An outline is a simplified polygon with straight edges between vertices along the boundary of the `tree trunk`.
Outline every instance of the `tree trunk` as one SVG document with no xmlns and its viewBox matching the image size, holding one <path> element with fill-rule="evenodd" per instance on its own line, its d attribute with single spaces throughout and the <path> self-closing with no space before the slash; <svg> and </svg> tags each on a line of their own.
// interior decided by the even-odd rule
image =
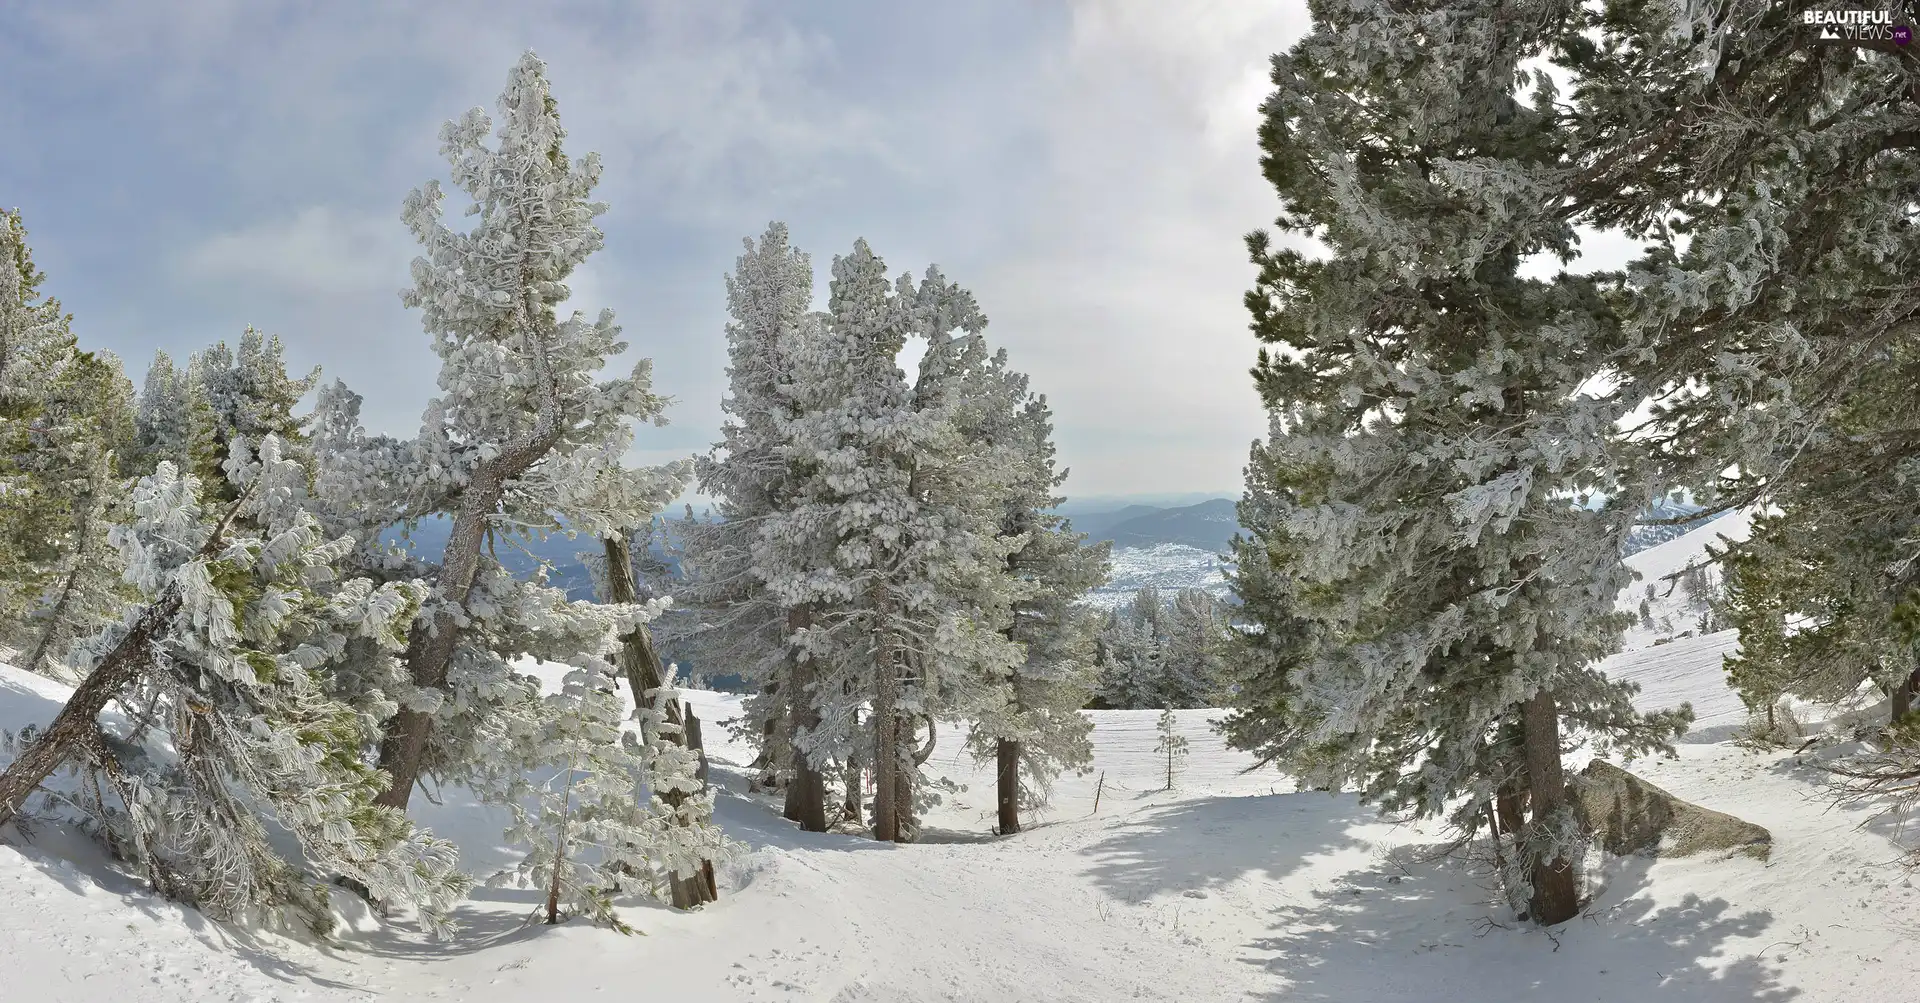
<svg viewBox="0 0 1920 1003">
<path fill-rule="evenodd" d="M 128 631 L 81 682 L 50 726 L 0 774 L 0 826 L 11 820 L 34 789 L 50 775 L 81 752 L 100 734 L 97 718 L 101 710 L 153 665 L 152 648 L 183 604 L 178 583 L 168 585 L 139 616 Z M 230 525 L 251 496 L 257 481 L 231 503 L 198 552 L 202 559 L 219 551 Z"/>
<path fill-rule="evenodd" d="M 1525 817 L 1524 810 L 1525 787 L 1521 777 L 1516 776 L 1501 784 L 1496 794 L 1495 812 L 1500 832 L 1517 837 L 1523 831 Z"/>
<path fill-rule="evenodd" d="M 487 475 L 483 467 L 467 488 L 449 534 L 438 584 L 442 606 L 430 619 L 413 624 L 405 659 L 413 686 L 440 690 L 446 686 L 449 666 L 462 630 L 452 607 L 463 608 L 475 577 L 489 519 L 504 492 L 501 481 Z M 375 799 L 375 803 L 405 811 L 422 771 L 432 728 L 431 714 L 405 707 L 386 722 L 377 765 L 390 776 L 390 786 Z"/>
<path fill-rule="evenodd" d="M 656 689 L 664 683 L 665 672 L 646 625 L 639 625 L 623 637 L 619 660 L 633 692 L 636 708 L 643 705 L 648 691 Z M 603 551 L 607 565 L 608 601 L 615 603 L 634 603 L 638 601 L 638 587 L 633 575 L 630 545 L 625 534 L 603 538 Z M 714 899 L 711 882 L 702 876 L 712 870 L 709 861 L 702 861 L 702 870 L 689 875 L 668 874 L 671 901 L 675 908 L 687 909 Z M 667 741 L 701 751 L 701 780 L 705 782 L 705 757 L 701 744 L 698 720 L 676 700 L 666 702 L 665 713 L 668 724 L 679 726 L 679 733 L 666 735 Z M 686 799 L 683 792 L 668 792 L 659 795 L 664 803 L 676 808 Z"/>
<path fill-rule="evenodd" d="M 875 840 L 898 842 L 902 836 L 897 802 L 900 762 L 896 708 L 897 702 L 898 672 L 896 651 L 892 635 L 884 626 L 889 614 L 882 589 L 875 587 L 875 607 L 882 625 L 874 634 L 875 669 L 871 715 L 875 736 L 874 761 L 875 796 L 873 814 L 873 831 Z"/>
<path fill-rule="evenodd" d="M 1912 709 L 1916 694 L 1920 692 L 1920 668 L 1917 668 L 1905 679 L 1896 685 L 1890 697 L 1891 723 L 1897 725 Z"/>
<path fill-rule="evenodd" d="M 1001 835 L 1010 835 L 1021 831 L 1019 812 L 1019 765 L 1021 754 L 1021 743 L 1014 740 L 1002 739 L 997 742 L 997 778 L 998 830 Z"/>
<path fill-rule="evenodd" d="M 710 771 L 708 758 L 704 750 L 701 721 L 694 712 L 690 704 L 685 709 L 685 719 L 683 723 L 684 734 L 688 748 L 694 751 L 698 756 L 697 777 L 705 790 L 710 784 Z"/>
<path fill-rule="evenodd" d="M 812 693 L 816 669 L 811 659 L 797 649 L 791 653 L 788 693 L 788 747 L 792 763 L 792 773 L 787 792 L 785 817 L 798 823 L 802 831 L 827 832 L 825 810 L 825 779 L 823 774 L 802 751 L 795 739 L 801 732 L 818 727 L 820 715 Z M 789 637 L 810 625 L 810 609 L 801 607 L 789 611 L 787 621 Z"/>
<path fill-rule="evenodd" d="M 87 748 L 98 728 L 97 715 L 153 664 L 151 648 L 181 607 L 179 588 L 170 586 L 142 613 L 128 632 L 78 686 L 52 723 L 0 775 L 0 826 L 12 819 L 26 799 L 44 780 Z"/>
<path fill-rule="evenodd" d="M 35 645 L 21 666 L 29 672 L 39 673 L 51 647 L 52 642 L 67 614 L 82 570 L 91 557 L 89 545 L 92 531 L 91 525 L 94 508 L 94 495 L 90 492 L 78 503 L 75 521 L 75 550 L 71 557 L 72 566 L 61 587 L 59 594 Z"/>
<path fill-rule="evenodd" d="M 911 840 L 915 828 L 915 817 L 913 813 L 914 782 L 918 772 L 913 740 L 915 732 L 913 715 L 900 715 L 896 710 L 895 721 L 897 764 L 895 774 L 895 786 L 894 811 L 899 842 Z"/>
<path fill-rule="evenodd" d="M 546 902 L 547 924 L 553 925 L 559 922 L 559 905 L 564 863 L 567 859 L 567 846 L 568 828 L 571 817 L 571 793 L 577 777 L 577 770 L 570 770 L 565 796 L 565 809 L 558 827 L 554 862 Z"/>
<path fill-rule="evenodd" d="M 1558 710 L 1552 693 L 1542 688 L 1524 706 L 1524 715 L 1528 792 L 1533 814 L 1528 840 L 1544 839 L 1546 829 L 1567 804 L 1566 786 L 1562 767 Z M 1571 861 L 1561 852 L 1548 857 L 1533 852 L 1532 897 L 1529 907 L 1530 917 L 1541 926 L 1551 926 L 1573 918 L 1578 912 L 1577 878 Z"/>
<path fill-rule="evenodd" d="M 862 787 L 865 771 L 861 759 L 854 753 L 850 752 L 844 768 L 844 785 L 843 812 L 845 817 L 857 823 L 864 821 Z"/>
<path fill-rule="evenodd" d="M 784 715 L 783 710 L 774 698 L 778 696 L 779 687 L 777 682 L 770 682 L 762 686 L 762 692 L 767 698 L 764 704 L 767 716 L 762 725 L 762 741 L 759 753 L 748 769 L 760 771 L 757 780 L 750 783 L 750 790 L 771 790 L 776 787 L 783 757 L 782 749 L 784 729 L 780 726 Z"/>
</svg>

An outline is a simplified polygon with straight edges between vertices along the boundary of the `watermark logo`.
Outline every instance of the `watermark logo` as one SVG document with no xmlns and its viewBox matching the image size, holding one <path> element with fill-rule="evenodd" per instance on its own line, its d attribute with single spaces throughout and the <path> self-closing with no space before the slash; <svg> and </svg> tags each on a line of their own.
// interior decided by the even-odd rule
<svg viewBox="0 0 1920 1003">
<path fill-rule="evenodd" d="M 1893 12 L 1884 10 L 1848 9 L 1802 11 L 1802 25 L 1811 29 L 1811 42 L 1828 44 L 1863 45 L 1891 44 L 1901 46 L 1909 45 L 1913 39 L 1913 28 L 1905 23 L 1896 23 Z"/>
</svg>

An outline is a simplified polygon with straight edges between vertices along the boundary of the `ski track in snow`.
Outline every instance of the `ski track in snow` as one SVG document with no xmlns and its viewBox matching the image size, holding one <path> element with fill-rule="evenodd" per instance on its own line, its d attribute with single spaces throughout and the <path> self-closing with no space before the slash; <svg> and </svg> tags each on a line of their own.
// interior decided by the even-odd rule
<svg viewBox="0 0 1920 1003">
<path fill-rule="evenodd" d="M 1224 747 L 1206 724 L 1218 711 L 1176 712 L 1192 751 L 1167 792 L 1152 711 L 1094 711 L 1094 769 L 1059 781 L 1052 806 L 1017 836 L 993 839 L 992 775 L 957 752 L 964 736 L 944 728 L 931 766 L 968 787 L 929 813 L 922 843 L 888 847 L 854 835 L 798 833 L 770 797 L 743 794 L 749 752 L 719 725 L 740 706 L 729 694 L 689 693 L 710 737 L 723 825 L 755 849 L 721 871 L 722 900 L 689 915 L 637 904 L 624 914 L 645 935 L 629 938 L 584 924 L 528 925 L 538 892 L 482 888 L 459 911 L 465 930 L 447 944 L 425 939 L 405 918 L 383 925 L 360 916 L 332 947 L 214 923 L 148 895 L 138 880 L 115 871 L 87 841 L 45 829 L 0 851 L 0 1000 L 100 1003 L 231 1001 L 650 999 L 891 1003 L 1152 1000 L 1197 1001 L 1824 1001 L 1886 1003 L 1913 998 L 1905 959 L 1920 928 L 1920 892 L 1892 862 L 1903 837 L 1891 824 L 1818 801 L 1819 766 L 1788 754 L 1749 754 L 1722 741 L 1745 714 L 1719 669 L 1730 633 L 1652 644 L 1653 635 L 1633 636 L 1607 670 L 1640 683 L 1643 707 L 1692 702 L 1698 721 L 1677 759 L 1636 764 L 1634 769 L 1680 796 L 1766 824 L 1775 836 L 1773 859 L 1607 859 L 1594 868 L 1588 914 L 1548 934 L 1513 921 L 1482 868 L 1427 859 L 1443 835 L 1432 827 L 1388 825 L 1350 796 L 1303 792 Z M 504 820 L 449 790 L 414 814 L 462 843 L 469 868 L 481 874 L 512 860 L 497 840 Z M 0 666 L 0 728 L 49 719 L 66 693 L 63 686 Z M 1683 567 L 1688 535 L 1632 559 L 1649 576 Z M 564 669 L 543 664 L 529 669 L 556 683 Z"/>
</svg>

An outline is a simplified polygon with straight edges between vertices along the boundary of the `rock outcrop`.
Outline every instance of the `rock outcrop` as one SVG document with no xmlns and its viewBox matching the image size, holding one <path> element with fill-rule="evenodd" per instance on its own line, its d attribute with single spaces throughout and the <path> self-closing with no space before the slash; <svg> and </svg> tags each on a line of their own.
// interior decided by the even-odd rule
<svg viewBox="0 0 1920 1003">
<path fill-rule="evenodd" d="M 1682 856 L 1713 851 L 1744 854 L 1765 861 L 1769 856 L 1773 837 L 1764 827 L 1687 802 L 1610 763 L 1594 759 L 1571 787 L 1577 809 L 1582 812 L 1596 845 L 1617 856 L 1638 853 L 1661 856 Z"/>
</svg>

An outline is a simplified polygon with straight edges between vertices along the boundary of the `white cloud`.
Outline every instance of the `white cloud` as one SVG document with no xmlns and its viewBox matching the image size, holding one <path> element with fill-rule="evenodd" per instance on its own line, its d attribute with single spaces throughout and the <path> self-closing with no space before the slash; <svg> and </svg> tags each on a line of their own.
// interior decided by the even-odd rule
<svg viewBox="0 0 1920 1003">
<path fill-rule="evenodd" d="M 28 71 L 49 93 L 15 113 L 18 135 L 106 120 L 80 139 L 145 159 L 114 176 L 130 200 L 164 204 L 168 222 L 138 242 L 115 232 L 133 282 L 104 281 L 65 297 L 80 314 L 125 318 L 116 348 L 135 356 L 162 345 L 179 355 L 250 322 L 285 335 L 295 362 L 320 363 L 367 395 L 370 426 L 409 433 L 433 384 L 434 364 L 416 317 L 398 303 L 416 249 L 397 216 L 406 190 L 444 172 L 433 137 L 440 121 L 493 100 L 514 57 L 530 46 L 548 61 L 574 154 L 602 153 L 608 246 L 574 278 L 571 306 L 615 309 L 637 353 L 656 358 L 658 389 L 679 399 L 671 429 L 643 431 L 641 449 L 672 455 L 714 438 L 724 377 L 722 273 L 730 269 L 740 238 L 784 218 L 823 274 L 833 255 L 865 235 L 898 271 L 935 263 L 979 295 L 994 339 L 1051 399 L 1075 494 L 1230 489 L 1264 420 L 1246 371 L 1255 350 L 1240 297 L 1252 278 L 1240 236 L 1272 218 L 1273 196 L 1259 175 L 1255 131 L 1270 54 L 1291 44 L 1306 22 L 1303 4 L 1290 2 L 1028 4 L 1019 0 L 935 9 L 874 3 L 819 6 L 733 0 L 693 3 L 438 6 L 403 2 L 355 11 L 225 1 L 156 7 L 122 2 L 40 8 L 25 24 L 36 69 L 9 68 L 0 39 L 0 90 Z M 87 203 L 49 168 L 23 196 Z M 137 299 L 124 290 L 143 281 L 156 294 Z"/>
<path fill-rule="evenodd" d="M 288 217 L 210 236 L 186 252 L 178 263 L 184 275 L 193 280 L 227 283 L 248 283 L 307 299 L 366 295 L 379 291 L 395 297 L 406 282 L 417 247 L 396 214 L 373 216 L 314 206 Z"/>
</svg>

